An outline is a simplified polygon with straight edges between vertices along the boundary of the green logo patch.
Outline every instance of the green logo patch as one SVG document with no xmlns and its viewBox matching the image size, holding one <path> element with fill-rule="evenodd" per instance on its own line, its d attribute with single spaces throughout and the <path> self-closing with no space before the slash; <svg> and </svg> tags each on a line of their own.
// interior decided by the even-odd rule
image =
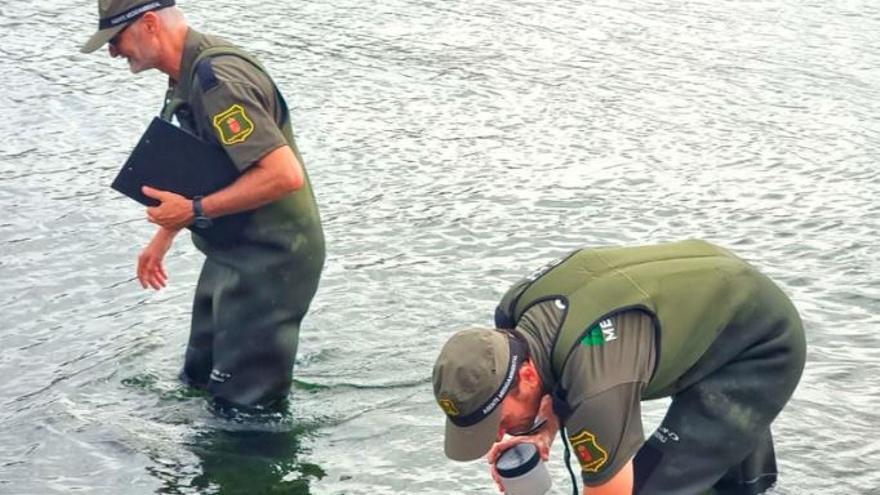
<svg viewBox="0 0 880 495">
<path fill-rule="evenodd" d="M 246 141 L 254 130 L 254 125 L 241 105 L 233 104 L 230 108 L 218 114 L 213 117 L 213 123 L 219 134 L 220 139 L 224 145 L 228 145 L 240 143 Z"/>
<path fill-rule="evenodd" d="M 588 347 L 595 346 L 600 346 L 604 345 L 605 341 L 602 334 L 601 330 L 597 325 L 588 331 L 581 341 L 581 344 Z"/>
<path fill-rule="evenodd" d="M 605 319 L 589 330 L 581 340 L 581 344 L 588 347 L 595 346 L 603 346 L 605 343 L 617 340 L 616 330 L 611 319 Z"/>
</svg>

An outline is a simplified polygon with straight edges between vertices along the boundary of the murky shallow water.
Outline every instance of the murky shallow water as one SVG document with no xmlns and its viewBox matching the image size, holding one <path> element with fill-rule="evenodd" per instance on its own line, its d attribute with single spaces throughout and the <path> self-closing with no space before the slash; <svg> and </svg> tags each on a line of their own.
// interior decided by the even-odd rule
<svg viewBox="0 0 880 495">
<path fill-rule="evenodd" d="M 490 323 L 495 302 L 510 282 L 544 262 L 579 245 L 637 244 L 699 236 L 727 246 L 762 267 L 792 295 L 806 323 L 810 348 L 802 384 L 774 428 L 783 475 L 774 494 L 880 494 L 880 383 L 874 370 L 880 357 L 878 268 L 880 109 L 880 10 L 873 2 L 703 1 L 498 2 L 428 1 L 182 2 L 192 24 L 250 47 L 266 61 L 291 103 L 298 139 L 321 203 L 329 247 L 324 279 L 303 329 L 291 419 L 259 425 L 217 419 L 176 381 L 188 330 L 190 300 L 201 257 L 184 237 L 169 254 L 170 287 L 159 293 L 142 291 L 134 278 L 135 260 L 152 233 L 141 210 L 106 187 L 161 101 L 165 79 L 156 73 L 132 77 L 122 61 L 76 52 L 94 26 L 94 4 L 84 0 L 13 1 L 0 5 L 0 107 L 6 111 L 0 121 L 0 313 L 5 323 L 0 330 L 0 494 L 495 493 L 483 463 L 451 464 L 442 455 L 442 420 L 427 382 L 435 355 L 448 335 L 463 324 Z M 556 495 L 571 492 L 557 451 L 553 468 Z M 659 422 L 665 403 L 647 403 L 646 428 Z"/>
</svg>

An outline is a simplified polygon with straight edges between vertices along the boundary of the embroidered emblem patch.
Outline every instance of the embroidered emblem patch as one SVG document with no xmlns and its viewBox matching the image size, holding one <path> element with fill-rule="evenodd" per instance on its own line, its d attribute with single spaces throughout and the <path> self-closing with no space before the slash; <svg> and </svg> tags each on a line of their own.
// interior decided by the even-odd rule
<svg viewBox="0 0 880 495">
<path fill-rule="evenodd" d="M 439 404 L 443 411 L 449 416 L 454 417 L 459 415 L 460 413 L 452 400 L 448 399 L 439 399 Z"/>
<path fill-rule="evenodd" d="M 244 142 L 251 135 L 254 130 L 254 124 L 246 114 L 244 109 L 241 105 L 233 104 L 230 108 L 218 114 L 213 117 L 213 123 L 223 144 L 228 145 Z"/>
<path fill-rule="evenodd" d="M 597 442 L 595 435 L 585 429 L 583 429 L 575 435 L 569 437 L 569 441 L 574 452 L 584 472 L 595 473 L 605 464 L 608 458 L 608 454 Z"/>
</svg>

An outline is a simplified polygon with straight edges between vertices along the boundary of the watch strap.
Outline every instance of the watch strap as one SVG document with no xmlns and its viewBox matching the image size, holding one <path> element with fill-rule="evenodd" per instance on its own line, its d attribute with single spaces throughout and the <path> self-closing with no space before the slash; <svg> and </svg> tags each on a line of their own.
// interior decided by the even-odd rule
<svg viewBox="0 0 880 495">
<path fill-rule="evenodd" d="M 192 204 L 195 218 L 198 219 L 203 218 L 207 218 L 205 214 L 203 209 L 202 202 L 203 196 L 196 196 L 192 198 Z"/>
</svg>

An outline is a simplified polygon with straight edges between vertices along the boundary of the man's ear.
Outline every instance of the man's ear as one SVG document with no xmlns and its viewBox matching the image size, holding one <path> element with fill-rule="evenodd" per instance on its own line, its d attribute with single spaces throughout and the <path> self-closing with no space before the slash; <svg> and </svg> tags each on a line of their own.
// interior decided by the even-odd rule
<svg viewBox="0 0 880 495">
<path fill-rule="evenodd" d="M 523 363 L 519 370 L 518 375 L 520 386 L 524 385 L 531 389 L 540 386 L 540 378 L 535 366 L 531 360 L 528 360 Z"/>
<path fill-rule="evenodd" d="M 158 32 L 160 23 L 160 18 L 155 12 L 151 11 L 143 14 L 143 19 L 141 20 L 144 29 L 147 33 L 154 34 Z"/>
</svg>

